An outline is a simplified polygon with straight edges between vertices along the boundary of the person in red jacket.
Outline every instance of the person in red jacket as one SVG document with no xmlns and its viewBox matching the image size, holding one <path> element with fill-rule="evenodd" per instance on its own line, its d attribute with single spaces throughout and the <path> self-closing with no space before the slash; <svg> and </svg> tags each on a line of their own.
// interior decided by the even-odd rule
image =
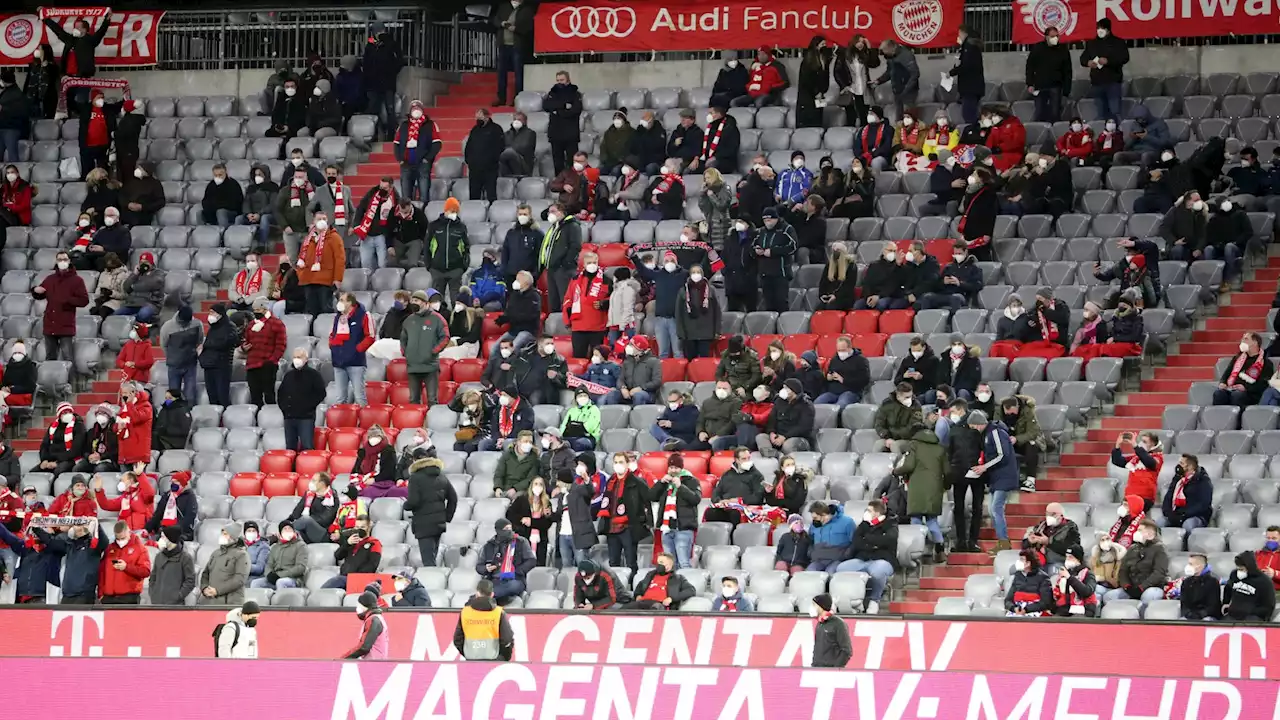
<svg viewBox="0 0 1280 720">
<path fill-rule="evenodd" d="M 1058 138 L 1056 145 L 1059 156 L 1068 158 L 1071 166 L 1082 166 L 1089 162 L 1094 152 L 1094 141 L 1092 131 L 1085 125 L 1080 117 L 1072 117 L 1068 131 Z"/>
<path fill-rule="evenodd" d="M 55 257 L 55 269 L 30 291 L 34 299 L 47 301 L 43 315 L 43 333 L 46 345 L 46 360 L 74 360 L 73 341 L 76 335 L 76 309 L 89 305 L 89 297 L 83 280 L 71 265 L 69 253 L 60 250 Z"/>
<path fill-rule="evenodd" d="M 1117 440 L 1111 456 L 1111 464 L 1128 471 L 1127 485 L 1125 489 L 1126 495 L 1136 495 L 1144 502 L 1143 512 L 1149 512 L 1156 503 L 1157 481 L 1163 465 L 1163 448 L 1159 436 L 1151 432 L 1141 432 L 1135 441 L 1134 434 L 1126 432 L 1121 434 Z M 1125 454 L 1125 447 L 1131 448 L 1131 454 Z"/>
<path fill-rule="evenodd" d="M 739 445 L 750 445 L 755 439 L 757 434 L 763 432 L 774 406 L 774 401 L 768 385 L 762 384 L 752 390 L 752 401 L 743 403 L 741 410 L 736 419 Z"/>
<path fill-rule="evenodd" d="M 1276 590 L 1280 593 L 1280 526 L 1271 525 L 1266 530 L 1263 548 L 1256 552 L 1255 557 L 1260 572 L 1271 580 Z"/>
<path fill-rule="evenodd" d="M 149 330 L 146 324 L 135 324 L 130 333 L 130 338 L 122 347 L 116 359 L 116 368 L 122 371 L 125 380 L 130 380 L 142 383 L 149 383 L 151 370 L 155 362 L 155 356 L 152 344 L 149 339 Z"/>
<path fill-rule="evenodd" d="M 765 46 L 757 50 L 756 61 L 752 66 L 747 86 L 747 95 L 736 98 L 730 102 L 732 106 L 739 107 L 753 105 L 758 108 L 766 106 L 779 104 L 782 92 L 787 87 L 787 82 L 770 48 Z"/>
<path fill-rule="evenodd" d="M 32 201 L 36 193 L 34 187 L 20 176 L 18 169 L 15 165 L 7 165 L 4 170 L 5 174 L 0 184 L 0 234 L 7 228 L 31 225 Z"/>
<path fill-rule="evenodd" d="M 88 483 L 84 476 L 76 474 L 73 478 L 71 487 L 56 498 L 49 507 L 48 514 L 53 516 L 66 517 L 96 517 L 98 513 L 98 507 L 93 497 L 88 491 Z"/>
<path fill-rule="evenodd" d="M 245 324 L 241 346 L 245 353 L 247 376 L 251 404 L 259 406 L 276 404 L 276 386 L 275 382 L 279 364 L 286 349 L 286 329 L 282 321 L 269 312 L 269 301 L 261 296 L 253 301 L 253 318 Z"/>
<path fill-rule="evenodd" d="M 147 475 L 133 472 L 123 472 L 117 486 L 119 494 L 114 498 L 107 497 L 103 489 L 103 479 L 96 474 L 93 479 L 95 497 L 100 508 L 119 513 L 119 520 L 126 523 L 132 532 L 141 533 L 145 531 L 145 526 L 153 514 L 156 494 L 152 481 Z"/>
<path fill-rule="evenodd" d="M 114 526 L 114 540 L 104 553 L 99 572 L 99 592 L 102 604 L 139 605 L 144 580 L 151 575 L 151 560 L 146 546 L 138 535 L 133 534 L 128 523 L 118 520 Z"/>
<path fill-rule="evenodd" d="M 152 438 L 152 428 L 154 413 L 147 391 L 143 390 L 135 383 L 126 380 L 121 387 L 121 410 L 116 419 L 118 441 L 119 463 L 122 467 L 140 463 L 149 464 L 151 460 Z"/>
<path fill-rule="evenodd" d="M 1026 131 L 1022 121 L 1005 108 L 996 106 L 988 106 L 983 110 L 982 126 L 990 129 L 985 143 L 992 153 L 995 168 L 1001 173 L 1022 163 L 1025 154 L 1026 138 Z"/>
<path fill-rule="evenodd" d="M 569 285 L 565 293 L 562 314 L 566 324 L 571 330 L 574 358 L 589 358 L 592 350 L 603 343 L 608 322 L 610 295 L 612 291 L 612 283 L 599 265 L 599 258 L 594 252 L 582 253 L 582 269 L 577 276 Z"/>
<path fill-rule="evenodd" d="M 1103 131 L 1098 135 L 1093 144 L 1094 155 L 1090 158 L 1092 163 L 1102 167 L 1104 171 L 1110 168 L 1114 160 L 1115 154 L 1124 150 L 1124 144 L 1123 133 L 1119 130 L 1115 119 L 1110 119 L 1105 122 Z"/>
</svg>

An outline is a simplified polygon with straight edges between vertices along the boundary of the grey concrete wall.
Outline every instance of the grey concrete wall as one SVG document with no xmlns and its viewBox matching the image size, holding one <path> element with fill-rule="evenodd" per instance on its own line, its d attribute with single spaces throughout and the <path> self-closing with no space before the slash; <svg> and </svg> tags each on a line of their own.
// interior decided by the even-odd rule
<svg viewBox="0 0 1280 720">
<path fill-rule="evenodd" d="M 525 86 L 531 89 L 543 89 L 553 84 L 555 72 L 562 69 L 569 71 L 574 82 L 583 89 L 651 88 L 672 86 L 689 88 L 711 86 L 721 65 L 719 61 L 658 61 L 654 62 L 528 65 L 525 69 Z M 1212 47 L 1166 47 L 1134 49 L 1126 73 L 1129 77 L 1225 73 L 1274 72 L 1280 69 L 1280 45 L 1244 45 Z M 987 53 L 984 62 L 987 80 L 993 82 L 1024 79 L 1026 53 L 1018 52 Z M 954 55 L 936 55 L 919 57 L 923 87 L 936 86 L 942 72 L 954 65 Z M 795 76 L 798 60 L 788 58 L 785 63 Z M 1087 77 L 1087 69 L 1076 66 L 1077 77 Z"/>
</svg>

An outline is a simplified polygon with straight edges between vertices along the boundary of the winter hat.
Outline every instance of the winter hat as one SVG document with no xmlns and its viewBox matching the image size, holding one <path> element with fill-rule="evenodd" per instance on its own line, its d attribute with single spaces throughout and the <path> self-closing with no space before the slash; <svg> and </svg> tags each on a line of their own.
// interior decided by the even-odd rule
<svg viewBox="0 0 1280 720">
<path fill-rule="evenodd" d="M 625 121 L 628 119 L 628 112 L 626 107 L 620 107 L 615 111 L 613 115 L 613 119 L 621 119 Z"/>
<path fill-rule="evenodd" d="M 184 305 L 178 308 L 177 315 L 181 324 L 189 324 L 193 317 L 193 310 L 190 305 Z"/>
<path fill-rule="evenodd" d="M 1083 310 L 1091 312 L 1095 314 L 1095 316 L 1101 315 L 1102 311 L 1099 305 L 1091 301 L 1086 301 Z"/>
<path fill-rule="evenodd" d="M 809 363 L 810 367 L 820 367 L 820 362 L 819 357 L 815 351 L 810 350 L 801 354 L 801 359 L 802 359 Z"/>
<path fill-rule="evenodd" d="M 991 159 L 992 155 L 990 148 L 983 146 L 978 146 L 973 149 L 973 165 L 985 165 L 987 160 Z"/>
<path fill-rule="evenodd" d="M 243 522 L 243 527 L 246 532 L 251 529 L 260 532 L 260 528 L 257 522 L 252 520 L 248 520 Z M 282 528 L 289 524 L 288 521 L 284 521 L 278 526 Z"/>
<path fill-rule="evenodd" d="M 420 301 L 424 303 L 428 302 L 428 296 L 425 290 L 419 290 L 413 292 L 411 296 L 412 300 Z"/>
<path fill-rule="evenodd" d="M 253 300 L 252 307 L 253 311 L 265 311 L 269 309 L 270 303 L 265 297 L 261 296 Z"/>
<path fill-rule="evenodd" d="M 259 604 L 255 601 L 249 600 L 244 603 L 241 608 L 241 615 L 251 615 L 260 614 L 261 610 Z"/>
<path fill-rule="evenodd" d="M 359 497 L 359 488 L 354 484 L 349 484 L 344 492 L 344 495 L 354 501 Z"/>
<path fill-rule="evenodd" d="M 1081 562 L 1085 562 L 1086 558 L 1083 548 L 1079 544 L 1073 545 L 1066 550 L 1066 556 L 1074 558 Z"/>
<path fill-rule="evenodd" d="M 989 423 L 989 420 L 986 414 L 980 410 L 974 410 L 969 413 L 966 423 L 970 426 L 979 425 L 985 425 Z"/>
<path fill-rule="evenodd" d="M 720 59 L 724 61 L 735 60 L 739 59 L 739 53 L 735 50 L 722 50 L 720 53 Z"/>
<path fill-rule="evenodd" d="M 441 297 L 441 293 L 434 288 L 429 288 L 425 293 L 428 301 Z"/>
<path fill-rule="evenodd" d="M 164 538 L 168 540 L 172 544 L 179 547 L 182 543 L 182 536 L 181 529 L 177 525 L 162 528 L 161 532 Z"/>
<path fill-rule="evenodd" d="M 734 335 L 729 338 L 727 347 L 729 354 L 735 354 L 743 352 L 745 347 L 745 339 L 740 335 Z"/>
<path fill-rule="evenodd" d="M 319 79 L 315 85 L 316 89 L 320 90 L 322 95 L 330 93 L 331 87 L 331 83 L 326 79 Z"/>
<path fill-rule="evenodd" d="M 416 100 L 411 101 L 409 107 L 411 113 L 413 109 L 425 110 L 425 106 L 423 101 L 414 99 Z"/>
<path fill-rule="evenodd" d="M 1042 287 L 1036 291 L 1036 296 L 1038 299 L 1053 300 L 1053 292 L 1051 288 L 1046 287 Z"/>
<path fill-rule="evenodd" d="M 774 207 L 767 207 L 761 212 L 762 219 L 775 218 L 775 219 L 779 217 L 778 210 Z"/>
<path fill-rule="evenodd" d="M 1109 18 L 1104 17 L 1097 21 L 1097 28 L 1100 29 L 1111 30 L 1111 22 Z"/>
<path fill-rule="evenodd" d="M 374 609 L 378 606 L 378 595 L 370 591 L 366 590 L 359 597 L 358 604 L 362 607 L 369 610 Z"/>
<path fill-rule="evenodd" d="M 679 115 L 683 120 L 683 118 L 694 119 L 696 116 L 695 111 L 689 108 L 684 108 L 679 111 Z"/>
<path fill-rule="evenodd" d="M 942 147 L 938 147 L 935 153 L 936 160 L 939 164 L 943 164 L 952 157 L 952 153 L 949 149 Z"/>
<path fill-rule="evenodd" d="M 664 262 L 669 259 L 674 261 L 678 260 L 678 256 L 674 251 L 668 250 L 663 253 L 663 258 Z"/>
<path fill-rule="evenodd" d="M 511 522 L 507 518 L 503 517 L 497 519 L 494 523 L 494 527 L 496 531 L 501 531 L 507 529 L 511 527 Z"/>
<path fill-rule="evenodd" d="M 139 323 L 134 325 L 132 329 L 137 333 L 140 340 L 146 340 L 149 335 L 149 325 Z"/>
<path fill-rule="evenodd" d="M 869 113 L 873 114 L 877 117 L 883 119 L 885 118 L 884 107 L 877 105 L 871 106 L 868 110 Z"/>
<path fill-rule="evenodd" d="M 459 302 L 465 305 L 470 306 L 472 302 L 472 293 L 469 287 L 464 286 L 459 289 L 455 295 L 455 302 Z"/>
<path fill-rule="evenodd" d="M 577 568 L 580 573 L 585 574 L 594 574 L 599 571 L 597 565 L 593 560 L 586 559 L 577 564 Z"/>
<path fill-rule="evenodd" d="M 830 155 L 825 155 L 820 159 L 819 164 L 820 168 L 834 167 L 834 158 Z"/>
<path fill-rule="evenodd" d="M 82 475 L 78 474 L 73 476 L 71 486 L 82 485 L 88 486 L 88 480 Z"/>
<path fill-rule="evenodd" d="M 634 346 L 638 351 L 647 352 L 650 350 L 650 344 L 648 338 L 644 336 L 637 335 L 631 339 L 630 344 Z"/>
<path fill-rule="evenodd" d="M 831 594 L 823 593 L 813 597 L 813 603 L 826 612 L 831 612 L 833 605 Z"/>
<path fill-rule="evenodd" d="M 798 158 L 803 159 L 806 157 L 804 152 L 800 150 L 796 150 L 791 153 L 790 159 L 793 161 Z"/>
<path fill-rule="evenodd" d="M 69 402 L 60 402 L 56 408 L 53 417 L 56 419 L 60 420 L 61 416 L 64 412 L 69 412 L 74 414 L 74 408 Z"/>
<path fill-rule="evenodd" d="M 563 437 L 562 432 L 558 427 L 550 426 L 542 431 L 542 436 L 561 438 Z"/>
<path fill-rule="evenodd" d="M 794 397 L 800 397 L 803 393 L 803 386 L 799 379 L 795 378 L 791 378 L 785 381 L 784 386 L 786 388 L 791 392 Z"/>
<path fill-rule="evenodd" d="M 668 457 L 667 465 L 668 469 L 673 468 L 684 469 L 684 461 L 682 456 L 678 454 L 673 454 Z"/>
<path fill-rule="evenodd" d="M 444 204 L 444 212 L 460 212 L 460 201 L 455 197 L 448 197 Z"/>
<path fill-rule="evenodd" d="M 802 516 L 798 514 L 793 513 L 788 516 L 786 523 L 789 526 L 796 523 L 800 523 L 803 524 L 804 520 Z"/>
<path fill-rule="evenodd" d="M 210 311 L 222 317 L 226 317 L 227 313 L 227 306 L 222 303 L 215 303 L 210 309 Z"/>
<path fill-rule="evenodd" d="M 178 471 L 170 474 L 170 481 L 179 485 L 180 489 L 186 488 L 192 479 L 192 474 L 188 471 Z"/>
<path fill-rule="evenodd" d="M 149 252 L 143 252 L 139 258 L 139 262 L 148 264 L 154 267 L 155 265 L 155 258 L 153 253 Z"/>
<path fill-rule="evenodd" d="M 586 468 L 589 474 L 594 474 L 597 469 L 597 461 L 594 452 L 584 452 L 577 455 L 575 459 L 575 463 L 582 463 Z"/>
<path fill-rule="evenodd" d="M 345 55 L 340 58 L 339 65 L 341 68 L 349 72 L 354 71 L 357 63 L 357 58 L 353 55 Z"/>
</svg>

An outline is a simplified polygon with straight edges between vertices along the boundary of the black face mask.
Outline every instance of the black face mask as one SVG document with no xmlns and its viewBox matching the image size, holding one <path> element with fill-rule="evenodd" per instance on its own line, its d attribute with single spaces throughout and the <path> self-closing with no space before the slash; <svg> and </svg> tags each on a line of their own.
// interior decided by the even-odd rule
<svg viewBox="0 0 1280 720">
<path fill-rule="evenodd" d="M 661 565 L 657 567 L 657 573 L 661 575 L 667 575 L 671 573 L 671 570 L 665 566 Z"/>
<path fill-rule="evenodd" d="M 510 543 L 515 535 L 511 529 L 505 529 L 495 533 L 495 538 L 502 543 Z"/>
<path fill-rule="evenodd" d="M 258 618 L 252 618 L 245 622 L 246 627 L 255 628 L 258 622 Z"/>
<path fill-rule="evenodd" d="M 336 184 L 338 178 L 334 177 L 328 177 L 327 180 L 328 184 Z"/>
<path fill-rule="evenodd" d="M 279 263 L 279 267 L 282 272 L 288 272 L 291 268 L 291 263 Z"/>
<path fill-rule="evenodd" d="M 816 528 L 816 527 L 820 527 L 824 525 L 824 521 L 815 518 L 815 519 L 812 520 L 812 526 Z"/>
<path fill-rule="evenodd" d="M 264 318 L 265 316 L 265 311 L 255 311 L 253 314 L 255 318 L 260 320 Z"/>
<path fill-rule="evenodd" d="M 139 272 L 144 273 L 148 272 L 152 267 L 148 264 L 144 263 L 139 265 Z"/>
</svg>

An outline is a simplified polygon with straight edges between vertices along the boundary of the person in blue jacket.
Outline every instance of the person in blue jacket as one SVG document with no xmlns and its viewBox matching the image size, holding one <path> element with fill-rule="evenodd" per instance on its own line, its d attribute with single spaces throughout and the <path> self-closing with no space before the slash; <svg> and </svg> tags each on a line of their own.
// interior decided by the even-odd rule
<svg viewBox="0 0 1280 720">
<path fill-rule="evenodd" d="M 250 562 L 249 579 L 246 584 L 265 576 L 270 549 L 270 544 L 266 539 L 261 537 L 259 525 L 256 521 L 249 520 L 243 523 L 243 537 Z"/>
<path fill-rule="evenodd" d="M 852 544 L 856 525 L 852 519 L 844 514 L 844 510 L 841 504 L 818 501 L 809 506 L 812 519 L 810 534 L 811 538 L 810 563 L 807 569 L 811 571 L 824 571 L 833 572 L 836 566 L 845 558 Z"/>
<path fill-rule="evenodd" d="M 20 604 L 41 604 L 45 602 L 48 583 L 60 587 L 60 577 L 61 555 L 53 551 L 37 536 L 16 535 L 0 524 L 0 541 L 8 545 L 18 557 L 16 574 L 12 568 L 7 571 L 16 575 L 17 581 L 15 601 Z"/>
<path fill-rule="evenodd" d="M 1213 512 L 1213 489 L 1212 482 L 1205 470 L 1200 467 L 1197 456 L 1190 454 L 1182 454 L 1163 499 L 1162 508 L 1164 519 L 1164 527 L 1181 528 L 1185 531 L 1183 539 L 1183 552 L 1187 551 L 1187 545 L 1191 532 L 1195 529 L 1208 526 Z"/>
<path fill-rule="evenodd" d="M 97 603 L 99 569 L 102 556 L 111 541 L 98 523 L 97 527 L 85 526 L 73 526 L 62 533 L 52 534 L 41 528 L 32 528 L 37 539 L 47 547 L 46 553 L 53 554 L 55 566 L 57 555 L 66 559 L 61 588 L 62 592 L 60 604 L 91 605 Z"/>
<path fill-rule="evenodd" d="M 504 275 L 504 269 L 497 264 L 497 251 L 486 249 L 483 253 L 482 262 L 479 267 L 472 271 L 470 278 L 471 293 L 474 300 L 488 311 L 501 311 L 504 305 L 508 287 Z"/>
<path fill-rule="evenodd" d="M 1001 420 L 990 421 L 984 412 L 976 410 L 970 413 L 966 421 L 968 426 L 981 434 L 983 443 L 982 463 L 974 466 L 970 471 L 971 476 L 983 478 L 992 493 L 991 512 L 997 537 L 997 544 L 993 554 L 998 551 L 1011 549 L 1005 515 L 1005 507 L 1010 493 L 1020 489 L 1020 475 L 1017 458 L 1008 427 Z"/>
<path fill-rule="evenodd" d="M 699 411 L 691 396 L 683 394 L 678 391 L 669 392 L 667 405 L 650 430 L 652 436 L 661 443 L 664 451 L 674 451 L 697 441 L 697 423 Z"/>
</svg>

